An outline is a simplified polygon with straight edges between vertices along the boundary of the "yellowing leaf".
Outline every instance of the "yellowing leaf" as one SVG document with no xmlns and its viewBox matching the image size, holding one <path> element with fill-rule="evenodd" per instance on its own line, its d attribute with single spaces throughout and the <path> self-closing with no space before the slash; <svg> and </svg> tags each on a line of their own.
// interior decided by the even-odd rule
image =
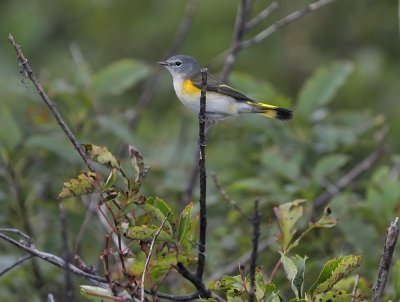
<svg viewBox="0 0 400 302">
<path fill-rule="evenodd" d="M 274 211 L 278 221 L 279 232 L 277 238 L 281 246 L 282 251 L 285 253 L 286 249 L 292 240 L 294 235 L 296 231 L 294 228 L 294 226 L 298 220 L 303 214 L 303 204 L 306 202 L 303 200 L 297 200 L 292 202 L 286 203 L 274 208 Z"/>
<path fill-rule="evenodd" d="M 347 294 L 344 290 L 339 290 L 337 291 L 330 291 L 316 295 L 315 300 L 315 301 L 322 302 L 350 302 L 351 300 L 351 294 Z M 361 300 L 356 298 L 355 301 L 359 301 Z"/>
<path fill-rule="evenodd" d="M 351 255 L 349 256 L 342 256 L 328 261 L 324 266 L 317 280 L 311 288 L 310 287 L 309 294 L 314 297 L 317 294 L 326 292 L 334 286 L 337 282 L 343 278 L 360 265 L 362 260 L 361 256 L 355 256 Z"/>
<path fill-rule="evenodd" d="M 94 172 L 83 172 L 82 174 L 78 175 L 78 177 L 70 180 L 64 183 L 62 191 L 59 193 L 57 198 L 60 199 L 76 196 L 88 194 L 92 193 L 99 188 L 102 177 L 98 174 Z"/>
<path fill-rule="evenodd" d="M 105 147 L 101 147 L 96 145 L 90 144 L 82 144 L 83 149 L 84 148 L 85 152 L 90 159 L 102 165 L 106 166 L 110 168 L 115 168 L 119 170 L 121 169 L 119 162 L 117 160 L 111 152 Z"/>
<path fill-rule="evenodd" d="M 128 239 L 146 241 L 151 241 L 154 237 L 159 228 L 158 226 L 150 225 L 152 226 L 143 225 L 139 225 L 141 226 L 137 226 L 129 227 L 125 235 Z M 157 241 L 166 241 L 173 242 L 172 237 L 166 232 L 162 230 L 161 231 L 157 238 Z"/>
</svg>

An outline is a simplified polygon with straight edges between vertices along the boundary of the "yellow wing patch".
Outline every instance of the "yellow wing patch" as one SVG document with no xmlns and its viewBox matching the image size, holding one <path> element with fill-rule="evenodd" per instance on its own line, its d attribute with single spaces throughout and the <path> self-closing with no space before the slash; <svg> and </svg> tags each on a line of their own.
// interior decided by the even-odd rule
<svg viewBox="0 0 400 302">
<path fill-rule="evenodd" d="M 199 94 L 201 90 L 195 86 L 193 84 L 191 80 L 184 80 L 182 86 L 182 91 L 183 93 L 192 95 L 195 94 Z"/>
</svg>

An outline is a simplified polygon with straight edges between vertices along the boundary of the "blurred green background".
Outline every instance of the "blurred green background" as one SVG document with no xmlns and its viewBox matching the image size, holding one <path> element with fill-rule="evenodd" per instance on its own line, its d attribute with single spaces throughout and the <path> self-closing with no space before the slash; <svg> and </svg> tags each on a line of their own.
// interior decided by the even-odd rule
<svg viewBox="0 0 400 302">
<path fill-rule="evenodd" d="M 331 205 L 339 220 L 338 227 L 310 234 L 295 252 L 310 257 L 308 270 L 311 278 L 317 274 L 324 261 L 336 255 L 361 253 L 365 256 L 360 272 L 370 287 L 374 280 L 386 225 L 399 213 L 400 132 L 399 107 L 400 52 L 398 5 L 395 1 L 339 0 L 280 30 L 262 42 L 240 53 L 229 81 L 236 87 L 261 100 L 295 109 L 295 118 L 291 123 L 283 123 L 256 116 L 245 116 L 220 122 L 213 130 L 207 146 L 207 169 L 217 175 L 223 187 L 245 212 L 251 213 L 254 199 L 260 198 L 262 210 L 262 239 L 273 238 L 275 232 L 273 206 L 296 199 L 307 199 L 309 206 L 304 221 L 311 215 L 312 201 L 349 171 L 376 148 L 376 136 L 385 126 L 389 128 L 384 156 L 360 178 L 333 199 Z M 37 247 L 55 254 L 61 254 L 59 207 L 55 197 L 65 181 L 86 168 L 27 79 L 20 74 L 14 51 L 7 41 L 7 34 L 11 32 L 62 115 L 80 141 L 104 146 L 117 153 L 121 144 L 133 144 L 140 150 L 151 170 L 144 183 L 143 194 L 150 196 L 160 196 L 175 209 L 183 209 L 182 197 L 187 185 L 197 146 L 197 117 L 182 106 L 175 96 L 170 75 L 164 69 L 149 104 L 138 108 L 138 102 L 149 80 L 160 68 L 154 63 L 165 58 L 185 11 L 187 2 L 179 0 L 161 1 L 86 0 L 20 1 L 2 0 L 0 4 L 0 115 L 0 226 L 27 230 L 21 212 L 21 202 L 25 206 Z M 178 52 L 193 56 L 217 76 L 225 58 L 219 54 L 228 48 L 231 42 L 238 1 L 226 0 L 199 0 L 187 35 Z M 209 176 L 208 214 L 209 219 L 207 276 L 211 276 L 249 250 L 251 245 L 251 226 L 221 196 Z M 0 301 L 42 301 L 45 294 L 51 292 L 62 302 L 64 279 L 62 271 L 39 261 L 44 286 L 37 286 L 29 262 L 0 278 Z M 94 217 L 83 240 L 80 255 L 88 264 L 98 265 L 104 242 L 104 229 Z M 64 202 L 67 212 L 71 247 L 84 219 L 86 203 L 72 199 Z M 279 9 L 245 36 L 249 38 L 278 19 L 310 3 L 302 0 L 279 0 Z M 0 270 L 24 254 L 4 242 L 0 242 Z M 307 84 L 313 80 L 321 96 L 331 84 L 332 92 L 323 103 L 307 101 Z M 259 258 L 268 275 L 279 256 L 273 244 Z M 252 17 L 266 7 L 271 1 L 255 1 Z M 338 74 L 337 84 L 324 83 L 319 76 L 334 74 L 327 79 L 334 81 L 336 69 Z M 129 165 L 127 147 L 119 157 L 124 165 Z M 129 121 L 139 112 L 138 123 L 132 128 Z M 299 103 L 304 102 L 302 113 L 296 116 Z M 74 284 L 85 284 L 83 280 L 74 278 Z M 284 275 L 281 271 L 276 278 L 283 281 Z M 192 200 L 196 202 L 198 194 L 196 189 Z M 398 295 L 395 287 L 388 292 Z"/>
</svg>

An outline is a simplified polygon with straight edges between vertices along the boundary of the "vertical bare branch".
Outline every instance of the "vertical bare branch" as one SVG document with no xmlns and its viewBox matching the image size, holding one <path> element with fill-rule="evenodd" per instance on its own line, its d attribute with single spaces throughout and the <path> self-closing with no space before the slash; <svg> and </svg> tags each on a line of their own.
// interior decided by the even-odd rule
<svg viewBox="0 0 400 302">
<path fill-rule="evenodd" d="M 241 0 L 241 1 L 238 7 L 238 11 L 236 17 L 235 25 L 234 30 L 232 42 L 225 60 L 221 75 L 221 81 L 226 82 L 233 68 L 234 63 L 235 63 L 238 52 L 240 51 L 243 38 L 246 31 L 246 26 L 247 20 L 249 16 L 253 2 L 252 0 Z"/>
<path fill-rule="evenodd" d="M 167 220 L 170 213 L 169 211 L 163 220 L 159 228 L 154 235 L 152 240 L 151 243 L 147 257 L 145 262 L 143 271 L 141 279 L 141 288 L 140 286 L 141 292 L 141 302 L 144 302 L 145 300 L 145 284 L 144 286 L 145 280 L 146 272 L 151 258 L 155 242 L 156 241 L 164 226 Z"/>
<path fill-rule="evenodd" d="M 390 223 L 387 229 L 386 233 L 386 237 L 379 264 L 377 280 L 373 288 L 373 292 L 372 299 L 373 302 L 377 302 L 381 301 L 383 294 L 387 281 L 389 274 L 390 268 L 392 261 L 394 251 L 397 241 L 399 234 L 399 219 L 397 216 L 394 221 Z"/>
<path fill-rule="evenodd" d="M 254 204 L 254 211 L 252 223 L 253 223 L 252 249 L 250 267 L 250 285 L 249 302 L 253 302 L 255 298 L 255 284 L 256 266 L 258 251 L 259 240 L 260 234 L 260 219 L 261 217 L 259 211 L 259 200 L 257 199 Z"/>
<path fill-rule="evenodd" d="M 199 164 L 200 184 L 200 197 L 199 201 L 200 209 L 200 229 L 199 234 L 198 257 L 197 270 L 196 274 L 199 279 L 202 279 L 204 271 L 205 263 L 206 237 L 207 218 L 206 213 L 206 194 L 207 186 L 206 182 L 207 178 L 206 174 L 205 159 L 206 155 L 205 153 L 206 141 L 205 137 L 206 111 L 206 98 L 207 76 L 207 69 L 201 69 L 202 80 L 202 84 L 200 102 L 200 109 L 198 117 L 199 119 L 199 140 L 200 156 L 198 164 Z"/>
</svg>

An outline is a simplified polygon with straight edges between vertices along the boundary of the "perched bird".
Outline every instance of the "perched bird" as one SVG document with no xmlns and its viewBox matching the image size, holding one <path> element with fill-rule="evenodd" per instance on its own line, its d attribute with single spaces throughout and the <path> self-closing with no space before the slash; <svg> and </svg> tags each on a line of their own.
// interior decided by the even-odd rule
<svg viewBox="0 0 400 302">
<path fill-rule="evenodd" d="M 259 102 L 249 97 L 229 86 L 223 83 L 210 74 L 207 74 L 207 81 L 206 106 L 206 116 L 211 120 L 217 120 L 245 113 L 257 113 L 272 118 L 285 121 L 292 119 L 293 113 L 291 110 Z M 165 66 L 171 74 L 173 79 L 173 85 L 177 96 L 183 104 L 194 112 L 198 113 L 200 109 L 200 97 L 202 81 L 201 78 L 201 69 L 195 59 L 189 56 L 181 55 L 175 55 L 165 61 L 158 62 L 158 64 Z"/>
</svg>

